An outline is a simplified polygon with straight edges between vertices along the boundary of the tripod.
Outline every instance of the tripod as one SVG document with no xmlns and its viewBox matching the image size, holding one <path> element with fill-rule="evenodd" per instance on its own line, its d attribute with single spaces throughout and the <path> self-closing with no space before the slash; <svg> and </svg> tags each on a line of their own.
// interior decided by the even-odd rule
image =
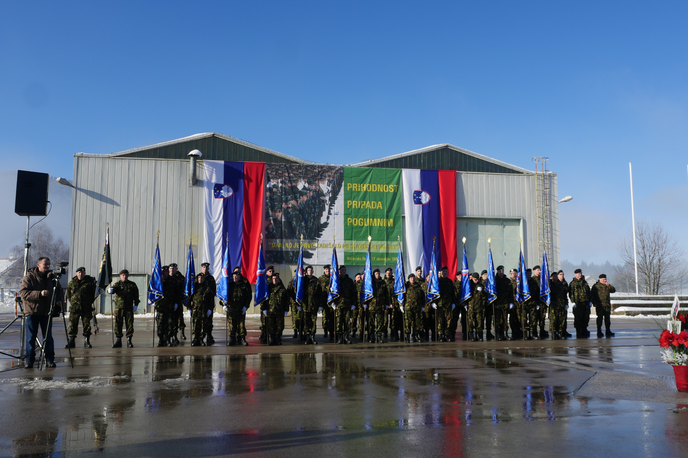
<svg viewBox="0 0 688 458">
<path fill-rule="evenodd" d="M 23 312 L 22 303 L 21 297 L 15 295 L 15 301 L 19 309 L 19 314 L 8 324 L 0 331 L 0 335 L 2 334 L 11 326 L 18 320 L 21 320 L 20 327 L 20 348 L 19 355 L 15 355 L 7 353 L 0 351 L 0 354 L 21 360 L 24 358 L 24 352 L 25 330 L 25 316 Z"/>
<path fill-rule="evenodd" d="M 52 327 L 52 321 L 56 303 L 57 290 L 59 283 L 59 276 L 52 279 L 53 287 L 49 312 L 48 317 L 48 323 L 44 338 L 42 342 L 36 337 L 37 346 L 41 349 L 41 358 L 39 364 L 39 369 L 43 369 L 46 362 L 45 342 L 50 338 L 50 334 Z M 66 338 L 69 339 L 66 323 L 66 319 L 64 315 L 64 309 L 62 311 L 63 320 Z M 69 355 L 71 367 L 73 368 L 73 358 L 71 352 L 71 347 L 68 346 Z"/>
</svg>

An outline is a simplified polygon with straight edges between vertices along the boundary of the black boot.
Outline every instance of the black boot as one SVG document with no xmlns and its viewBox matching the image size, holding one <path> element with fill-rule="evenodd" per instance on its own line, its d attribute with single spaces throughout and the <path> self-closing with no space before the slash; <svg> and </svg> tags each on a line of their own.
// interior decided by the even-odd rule
<svg viewBox="0 0 688 458">
<path fill-rule="evenodd" d="M 248 344 L 245 336 L 241 336 L 239 342 L 240 344 L 244 346 L 248 346 Z"/>
<path fill-rule="evenodd" d="M 121 337 L 117 337 L 115 342 L 112 347 L 113 348 L 121 348 L 122 346 Z"/>
<path fill-rule="evenodd" d="M 549 332 L 544 329 L 545 328 L 540 328 L 540 338 L 543 339 L 548 338 L 549 336 Z"/>
<path fill-rule="evenodd" d="M 615 335 L 608 327 L 606 330 L 606 337 L 609 338 L 614 337 Z"/>
<path fill-rule="evenodd" d="M 267 343 L 267 335 L 265 331 L 263 330 L 261 330 L 261 333 L 259 337 L 259 341 L 264 344 Z"/>
<path fill-rule="evenodd" d="M 329 341 L 330 343 L 334 343 L 335 341 L 335 333 L 329 333 Z"/>
<path fill-rule="evenodd" d="M 207 334 L 206 339 L 206 345 L 209 346 L 213 345 L 215 342 L 213 336 L 212 338 L 212 334 Z"/>
<path fill-rule="evenodd" d="M 345 334 L 344 336 L 343 343 L 346 344 L 351 344 L 351 341 L 348 334 Z"/>
<path fill-rule="evenodd" d="M 65 348 L 75 348 L 75 339 L 74 337 L 70 337 L 67 344 L 66 343 Z"/>
<path fill-rule="evenodd" d="M 192 346 L 201 346 L 201 343 L 199 339 L 196 338 L 192 340 L 191 345 Z"/>
<path fill-rule="evenodd" d="M 600 338 L 604 337 L 604 335 L 601 330 L 601 327 L 598 327 L 597 330 L 597 337 Z"/>
<path fill-rule="evenodd" d="M 494 340 L 494 337 L 490 330 L 488 330 L 486 334 L 486 340 L 489 341 Z"/>
<path fill-rule="evenodd" d="M 186 340 L 186 338 L 184 330 L 185 329 L 183 326 L 181 329 L 180 327 L 181 334 L 181 338 L 182 340 Z"/>
<path fill-rule="evenodd" d="M 228 343 L 227 341 L 227 346 L 232 346 L 236 345 L 236 338 L 233 334 L 232 336 L 230 336 Z"/>
<path fill-rule="evenodd" d="M 299 331 L 295 330 L 294 331 L 292 338 L 297 339 L 299 337 L 298 332 Z"/>
<path fill-rule="evenodd" d="M 378 333 L 377 336 L 377 343 L 382 343 L 384 342 L 384 338 L 382 333 Z"/>
<path fill-rule="evenodd" d="M 316 345 L 317 343 L 315 334 L 314 334 L 310 336 L 311 338 L 311 344 Z"/>
<path fill-rule="evenodd" d="M 171 336 L 169 339 L 168 345 L 172 347 L 175 347 L 179 345 L 179 341 L 177 337 L 175 336 Z"/>
<path fill-rule="evenodd" d="M 84 339 L 84 348 L 92 348 L 92 346 L 90 342 L 90 336 L 85 336 Z"/>
<path fill-rule="evenodd" d="M 165 339 L 161 337 L 160 336 L 157 346 L 159 347 L 163 347 L 167 346 L 167 343 Z"/>
<path fill-rule="evenodd" d="M 131 339 L 133 338 L 129 337 L 127 339 L 127 348 L 132 348 L 134 347 Z"/>
<path fill-rule="evenodd" d="M 273 335 L 268 335 L 268 345 L 271 346 L 275 346 L 276 344 L 276 337 Z"/>
<path fill-rule="evenodd" d="M 326 329 L 324 329 L 323 338 L 327 338 L 328 336 L 328 330 Z"/>
</svg>

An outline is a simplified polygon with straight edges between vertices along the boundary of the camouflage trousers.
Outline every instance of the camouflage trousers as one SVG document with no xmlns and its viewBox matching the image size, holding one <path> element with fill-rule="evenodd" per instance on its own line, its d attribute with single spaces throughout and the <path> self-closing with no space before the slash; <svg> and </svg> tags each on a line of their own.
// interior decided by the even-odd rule
<svg viewBox="0 0 688 458">
<path fill-rule="evenodd" d="M 185 326 L 183 312 L 184 314 L 184 308 L 183 304 L 178 304 L 177 310 L 173 310 L 170 323 L 170 331 L 169 336 L 176 336 L 179 330 L 180 329 L 184 330 Z"/>
<path fill-rule="evenodd" d="M 227 319 L 228 333 L 230 337 L 235 336 L 242 337 L 246 337 L 245 316 L 241 308 L 230 308 L 227 315 Z"/>
<path fill-rule="evenodd" d="M 282 335 L 285 326 L 284 313 L 280 311 L 268 311 L 268 315 L 265 318 L 266 326 L 266 330 L 269 335 Z M 264 317 L 263 313 L 260 315 Z"/>
<path fill-rule="evenodd" d="M 350 306 L 349 305 L 350 331 L 353 335 L 354 334 L 358 332 L 359 326 L 360 314 L 359 307 L 355 306 L 354 310 L 350 310 Z M 363 329 L 363 327 L 360 328 Z"/>
<path fill-rule="evenodd" d="M 171 333 L 173 316 L 172 310 L 167 307 L 160 307 L 156 306 L 156 311 L 155 318 L 157 330 L 157 336 L 161 339 L 166 339 L 172 335 Z"/>
<path fill-rule="evenodd" d="M 296 331 L 300 331 L 301 327 L 301 322 L 303 319 L 303 311 L 298 311 L 298 304 L 292 301 L 291 306 L 292 325 L 292 329 Z"/>
<path fill-rule="evenodd" d="M 523 315 L 524 331 L 530 331 L 534 333 L 538 333 L 538 327 L 540 320 L 540 311 L 538 310 L 536 305 L 526 303 L 523 307 Z"/>
<path fill-rule="evenodd" d="M 470 332 L 476 332 L 482 335 L 483 329 L 484 331 L 483 324 L 485 322 L 484 315 L 484 308 L 482 304 L 477 306 L 473 305 L 470 305 L 467 312 L 468 327 Z"/>
<path fill-rule="evenodd" d="M 461 309 L 459 305 L 454 304 L 454 308 L 452 310 L 452 306 L 446 307 L 445 313 L 447 321 L 447 329 L 445 334 L 449 337 L 455 336 L 458 326 L 458 322 L 460 318 Z"/>
<path fill-rule="evenodd" d="M 312 311 L 304 311 L 304 316 L 303 333 L 306 335 L 315 335 L 317 330 L 317 310 Z"/>
<path fill-rule="evenodd" d="M 424 329 L 423 324 L 423 318 L 420 306 L 415 306 L 405 307 L 404 314 L 403 313 L 404 321 L 404 330 L 406 335 L 417 334 L 421 333 Z"/>
<path fill-rule="evenodd" d="M 495 331 L 498 335 L 507 332 L 508 324 L 507 314 L 508 304 L 494 304 L 494 313 Z"/>
<path fill-rule="evenodd" d="M 435 309 L 429 304 L 424 307 L 425 321 L 425 331 L 431 330 L 434 332 L 436 325 L 438 334 L 445 334 L 448 328 L 449 323 L 451 319 L 451 306 L 445 307 L 439 307 Z"/>
<path fill-rule="evenodd" d="M 335 327 L 334 320 L 334 311 L 329 304 L 323 307 L 322 316 L 322 328 L 330 332 L 333 332 Z"/>
<path fill-rule="evenodd" d="M 335 311 L 336 327 L 336 335 L 349 335 L 351 330 L 350 326 L 351 320 L 350 316 L 351 314 L 351 309 L 350 305 L 338 305 Z"/>
<path fill-rule="evenodd" d="M 549 319 L 550 325 L 550 332 L 555 333 L 562 333 L 564 330 L 564 323 L 566 322 L 567 312 L 564 306 L 556 306 L 552 305 L 550 309 Z"/>
<path fill-rule="evenodd" d="M 538 318 L 539 318 L 539 323 L 540 329 L 545 329 L 545 325 L 549 307 L 545 303 L 541 303 L 540 306 Z"/>
<path fill-rule="evenodd" d="M 367 311 L 367 320 L 368 320 L 366 333 L 371 334 L 380 334 L 384 333 L 384 322 L 385 310 L 378 307 L 372 309 L 369 307 Z"/>
<path fill-rule="evenodd" d="M 91 335 L 91 322 L 93 315 L 93 313 L 90 305 L 78 308 L 74 307 L 70 308 L 70 313 L 69 322 L 70 326 L 69 331 L 69 337 L 73 338 L 77 337 L 79 320 L 81 319 L 83 326 L 83 336 L 87 337 Z M 81 308 L 85 308 L 84 313 L 81 312 Z"/>
<path fill-rule="evenodd" d="M 115 336 L 119 338 L 123 337 L 122 326 L 124 321 L 126 325 L 126 337 L 132 337 L 134 332 L 134 315 L 133 308 L 127 308 L 125 311 L 125 307 L 120 307 L 115 309 Z"/>
<path fill-rule="evenodd" d="M 192 325 L 192 336 L 194 340 L 201 340 L 207 332 L 207 309 L 203 307 L 195 307 L 192 311 L 192 317 L 191 315 Z"/>
<path fill-rule="evenodd" d="M 606 330 L 609 331 L 611 323 L 610 318 L 611 312 L 611 308 L 601 306 L 596 307 L 596 314 L 597 316 L 596 320 L 596 324 L 599 331 L 602 327 L 603 322 Z"/>
</svg>

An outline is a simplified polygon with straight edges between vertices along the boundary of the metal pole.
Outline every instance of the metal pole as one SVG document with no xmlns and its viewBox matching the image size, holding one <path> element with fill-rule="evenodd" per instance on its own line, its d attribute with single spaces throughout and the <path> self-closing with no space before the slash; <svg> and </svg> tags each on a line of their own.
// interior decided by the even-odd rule
<svg viewBox="0 0 688 458">
<path fill-rule="evenodd" d="M 636 230 L 634 210 L 633 186 L 632 163 L 629 162 L 630 183 L 632 215 L 633 244 L 634 258 L 635 275 L 636 295 L 639 295 L 638 272 L 637 254 L 636 237 Z"/>
</svg>

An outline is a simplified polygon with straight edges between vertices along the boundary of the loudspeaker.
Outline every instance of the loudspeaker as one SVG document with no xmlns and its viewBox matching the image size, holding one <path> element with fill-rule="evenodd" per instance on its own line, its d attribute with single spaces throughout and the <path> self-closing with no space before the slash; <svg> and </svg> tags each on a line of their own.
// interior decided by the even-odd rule
<svg viewBox="0 0 688 458">
<path fill-rule="evenodd" d="M 47 211 L 49 175 L 50 174 L 18 170 L 17 181 L 15 207 L 15 213 L 21 216 L 45 216 Z"/>
</svg>

